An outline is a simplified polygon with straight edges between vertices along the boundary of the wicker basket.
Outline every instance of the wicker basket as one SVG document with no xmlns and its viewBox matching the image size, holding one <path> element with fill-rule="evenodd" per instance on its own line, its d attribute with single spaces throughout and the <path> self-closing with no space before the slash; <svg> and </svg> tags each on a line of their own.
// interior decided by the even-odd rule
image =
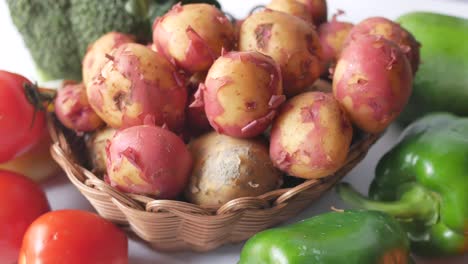
<svg viewBox="0 0 468 264">
<path fill-rule="evenodd" d="M 256 233 L 282 222 L 296 215 L 312 203 L 333 186 L 364 158 L 372 144 L 378 139 L 380 135 L 372 135 L 364 134 L 354 141 L 351 147 L 346 164 L 335 174 L 322 179 L 305 181 L 291 188 L 279 189 L 257 197 L 248 197 L 235 199 L 218 208 L 206 208 L 185 202 L 172 200 L 156 200 L 145 196 L 123 193 L 110 186 L 81 165 L 84 144 L 83 140 L 64 128 L 51 116 L 49 120 L 50 133 L 54 142 L 51 148 L 52 156 L 63 169 L 70 180 L 90 202 L 101 216 L 121 226 L 148 243 L 157 250 L 168 251 L 188 250 L 199 251 L 208 251 L 225 244 L 244 241 Z"/>
</svg>

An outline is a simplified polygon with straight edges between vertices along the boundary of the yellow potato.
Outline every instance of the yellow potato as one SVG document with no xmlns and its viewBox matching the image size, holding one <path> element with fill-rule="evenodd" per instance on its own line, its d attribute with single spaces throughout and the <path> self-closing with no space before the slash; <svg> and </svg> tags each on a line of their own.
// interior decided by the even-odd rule
<svg viewBox="0 0 468 264">
<path fill-rule="evenodd" d="M 110 127 L 108 127 L 97 131 L 93 133 L 91 137 L 87 139 L 86 143 L 89 157 L 91 161 L 93 170 L 97 174 L 102 175 L 106 173 L 106 161 L 107 157 L 106 150 L 107 143 L 112 139 L 115 134 L 117 130 Z"/>
<path fill-rule="evenodd" d="M 301 18 L 305 20 L 305 21 L 312 22 L 312 16 L 307 6 L 306 5 L 295 0 L 273 0 L 265 7 L 272 10 L 284 12 Z"/>
<path fill-rule="evenodd" d="M 214 5 L 200 4 L 175 5 L 171 10 L 162 17 L 157 19 L 153 26 L 153 40 L 157 50 L 175 62 L 180 68 L 193 73 L 208 70 L 215 59 L 220 56 L 223 49 L 227 51 L 231 50 L 234 46 L 235 36 L 234 28 L 226 16 L 218 9 Z"/>
<path fill-rule="evenodd" d="M 285 95 L 290 97 L 300 93 L 308 86 L 312 84 L 319 77 L 321 70 L 321 64 L 322 50 L 317 33 L 311 24 L 297 17 L 281 12 L 269 10 L 252 14 L 242 23 L 240 34 L 239 49 L 242 51 L 257 51 L 272 57 L 279 65 L 281 69 L 283 80 L 283 87 Z"/>
<path fill-rule="evenodd" d="M 110 54 L 112 50 L 118 47 L 123 44 L 135 42 L 135 38 L 134 36 L 121 33 L 117 32 L 110 32 L 102 36 L 89 46 L 82 63 L 82 72 L 83 84 L 86 86 L 94 77 L 98 76 L 102 68 L 107 61 L 106 54 Z"/>
<path fill-rule="evenodd" d="M 117 128 L 122 128 L 149 123 L 161 126 L 165 124 L 173 131 L 180 131 L 184 123 L 185 108 L 187 100 L 187 91 L 185 85 L 185 81 L 174 66 L 161 55 L 141 44 L 128 43 L 121 46 L 113 51 L 108 57 L 108 61 L 103 68 L 99 76 L 95 78 L 87 88 L 88 101 L 98 115 L 110 126 Z"/>
<path fill-rule="evenodd" d="M 191 202 L 200 205 L 218 207 L 231 200 L 242 197 L 257 196 L 273 190 L 279 188 L 282 183 L 282 173 L 274 167 L 268 155 L 268 147 L 265 141 L 258 139 L 238 139 L 212 132 L 197 139 L 190 143 L 189 149 L 194 160 L 194 165 L 189 183 L 185 191 L 186 198 Z"/>
<path fill-rule="evenodd" d="M 282 109 L 274 123 L 271 131 L 270 142 L 270 156 L 275 166 L 290 175 L 306 179 L 321 178 L 329 175 L 337 171 L 344 164 L 348 153 L 352 138 L 352 126 L 345 113 L 338 103 L 331 94 L 319 92 L 307 92 L 292 98 L 283 105 Z"/>
<path fill-rule="evenodd" d="M 277 112 L 277 109 L 285 99 L 283 94 L 280 70 L 276 63 L 269 57 L 257 52 L 230 52 L 218 58 L 210 69 L 206 78 L 204 88 L 202 89 L 206 114 L 210 123 L 213 128 L 220 133 L 235 137 L 240 137 L 245 138 L 258 136 L 270 125 Z"/>
</svg>

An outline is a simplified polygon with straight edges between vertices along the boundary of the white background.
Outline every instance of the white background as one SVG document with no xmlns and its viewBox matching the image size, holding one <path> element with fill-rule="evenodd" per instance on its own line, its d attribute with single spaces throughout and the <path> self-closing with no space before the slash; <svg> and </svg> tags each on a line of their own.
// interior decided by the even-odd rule
<svg viewBox="0 0 468 264">
<path fill-rule="evenodd" d="M 338 8 L 347 12 L 340 20 L 356 22 L 371 16 L 382 16 L 393 19 L 406 12 L 418 10 L 430 11 L 468 17 L 468 1 L 460 0 L 364 0 L 328 0 L 329 15 L 333 14 Z M 131 240 L 129 245 L 130 263 L 142 264 L 157 263 L 177 264 L 182 263 L 236 263 L 243 244 L 225 246 L 208 253 L 193 253 L 189 252 L 171 253 L 156 252 L 141 242 Z M 0 0 L 0 69 L 3 69 L 20 73 L 26 76 L 32 80 L 36 79 L 33 63 L 20 37 L 11 22 L 5 0 Z M 350 182 L 362 192 L 366 192 L 373 175 L 374 168 L 378 160 L 390 147 L 395 141 L 399 132 L 398 128 L 392 126 L 386 134 L 371 150 L 366 159 L 349 174 L 345 180 Z M 64 175 L 60 175 L 44 183 L 50 203 L 53 209 L 73 208 L 94 211 L 90 205 L 67 180 Z M 339 200 L 332 190 L 297 217 L 288 222 L 294 222 L 329 210 L 331 206 L 342 208 L 346 207 Z M 253 6 L 269 2 L 265 0 L 256 0 L 252 1 L 244 0 L 221 0 L 224 9 L 239 18 L 244 17 Z M 421 260 L 417 263 L 468 263 L 468 255 L 463 258 L 449 259 L 429 262 Z"/>
</svg>

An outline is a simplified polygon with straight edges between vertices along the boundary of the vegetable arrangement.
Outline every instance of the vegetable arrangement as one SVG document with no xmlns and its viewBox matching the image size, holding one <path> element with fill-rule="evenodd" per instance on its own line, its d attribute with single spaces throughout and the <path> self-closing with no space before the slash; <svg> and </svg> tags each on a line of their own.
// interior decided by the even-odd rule
<svg viewBox="0 0 468 264">
<path fill-rule="evenodd" d="M 369 18 L 355 25 L 337 20 L 338 14 L 328 23 L 326 2 L 311 0 L 274 0 L 264 8 L 239 21 L 231 21 L 217 6 L 203 3 L 191 4 L 167 2 L 156 5 L 143 1 L 115 1 L 111 4 L 72 1 L 54 2 L 46 12 L 44 2 L 8 1 L 12 15 L 45 78 L 77 79 L 65 82 L 54 98 L 53 107 L 45 107 L 37 100 L 41 109 L 53 110 L 60 124 L 86 140 L 89 169 L 121 192 L 143 195 L 156 199 L 176 199 L 215 209 L 236 198 L 258 196 L 282 187 L 287 178 L 316 179 L 332 175 L 345 164 L 353 138 L 362 133 L 381 134 L 400 115 L 409 100 L 415 74 L 431 67 L 420 66 L 420 44 L 411 33 L 397 23 L 381 17 Z M 338 188 L 344 199 L 363 208 L 382 211 L 349 211 L 328 213 L 291 226 L 262 232 L 248 241 L 242 252 L 240 263 L 274 263 L 280 256 L 284 263 L 343 263 L 411 263 L 410 248 L 419 254 L 448 255 L 467 252 L 467 190 L 464 172 L 466 160 L 464 133 L 468 133 L 466 120 L 448 115 L 434 115 L 420 120 L 406 131 L 400 144 L 383 158 L 377 169 L 377 177 L 370 188 L 371 201 L 342 185 Z M 126 236 L 110 223 L 94 215 L 75 211 L 58 211 L 43 215 L 31 225 L 24 239 L 18 263 L 54 262 L 71 257 L 87 263 L 127 263 Z M 40 95 L 29 81 L 20 76 L 1 71 L 0 76 L 1 93 L 13 99 L 0 106 L 0 132 L 5 144 L 0 153 L 0 162 L 11 161 L 34 147 L 41 137 L 45 121 L 44 111 L 38 111 L 27 102 Z M 52 26 L 39 34 L 31 25 L 52 12 L 77 15 L 69 20 L 66 16 L 48 16 L 58 24 L 69 26 L 73 33 L 60 43 L 70 46 L 55 50 L 55 57 L 44 50 L 56 44 L 57 38 L 44 39 L 43 34 L 64 30 Z M 115 16 L 111 22 L 98 15 L 87 18 L 86 29 L 74 25 L 83 19 L 82 5 L 102 11 L 110 9 Z M 317 89 L 317 83 L 329 70 L 333 89 Z M 6 262 L 15 261 L 19 248 L 18 243 L 5 249 Z M 25 15 L 38 10 L 41 16 L 24 19 Z M 147 18 L 156 13 L 157 17 L 150 29 Z M 86 255 L 81 254 L 82 239 L 86 239 Z M 55 237 L 41 248 L 37 243 Z M 8 112 L 13 104 L 22 111 Z M 91 28 L 88 23 L 98 23 L 101 28 Z M 79 41 L 73 41 L 78 32 L 83 32 Z"/>
<path fill-rule="evenodd" d="M 419 45 L 411 35 L 397 24 L 382 18 L 369 19 L 351 28 L 351 24 L 337 24 L 336 17 L 325 30 L 321 40 L 312 22 L 309 6 L 317 1 L 291 4 L 286 1 L 272 1 L 272 7 L 253 13 L 236 25 L 215 6 L 204 4 L 174 5 L 171 10 L 156 19 L 153 25 L 153 44 L 144 45 L 136 42 L 138 38 L 125 33 L 112 32 L 105 34 L 92 43 L 84 58 L 82 68 L 84 83 L 76 84 L 68 83 L 58 92 L 54 105 L 57 118 L 65 126 L 86 138 L 92 167 L 108 183 L 121 191 L 165 199 L 184 199 L 198 204 L 218 207 L 235 198 L 260 195 L 281 187 L 283 174 L 304 179 L 314 179 L 328 176 L 341 168 L 345 163 L 354 132 L 382 133 L 403 109 L 411 92 L 413 72 L 409 59 L 417 57 Z M 335 62 L 332 91 L 318 91 L 312 88 L 326 65 Z M 329 49 L 325 60 L 322 50 L 322 41 L 334 47 Z M 338 41 L 329 42 L 327 35 L 340 34 Z M 203 135 L 211 130 L 218 132 Z M 187 149 L 186 142 L 191 142 Z"/>
</svg>

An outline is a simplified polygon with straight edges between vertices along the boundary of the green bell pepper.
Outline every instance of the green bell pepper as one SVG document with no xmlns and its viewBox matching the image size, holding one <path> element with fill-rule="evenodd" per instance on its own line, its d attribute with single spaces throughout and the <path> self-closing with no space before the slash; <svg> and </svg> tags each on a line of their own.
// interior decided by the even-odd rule
<svg viewBox="0 0 468 264">
<path fill-rule="evenodd" d="M 436 113 L 426 116 L 413 123 L 402 134 L 401 141 L 380 160 L 376 169 L 376 176 L 370 187 L 369 192 L 370 200 L 363 196 L 346 184 L 337 185 L 337 190 L 344 201 L 348 202 L 356 207 L 382 211 L 390 214 L 397 218 L 407 232 L 412 245 L 412 249 L 417 255 L 430 256 L 456 255 L 468 252 L 468 118 L 462 118 L 446 113 Z"/>
<path fill-rule="evenodd" d="M 396 220 L 384 213 L 376 211 L 358 211 L 351 210 L 342 212 L 332 212 L 319 215 L 292 225 L 268 230 L 258 233 L 247 241 L 241 253 L 239 264 L 311 264 L 315 263 L 330 264 L 365 264 L 388 263 L 397 264 L 412 263 L 409 254 L 409 242 L 403 230 Z"/>
<path fill-rule="evenodd" d="M 449 112 L 462 116 L 468 116 L 468 46 L 466 43 L 468 39 L 468 19 L 432 13 L 422 12 L 413 12 L 401 16 L 397 20 L 404 28 L 411 32 L 414 36 L 421 44 L 421 64 L 413 82 L 413 92 L 408 104 L 398 119 L 402 124 L 406 125 L 428 113 L 440 111 Z"/>
</svg>

